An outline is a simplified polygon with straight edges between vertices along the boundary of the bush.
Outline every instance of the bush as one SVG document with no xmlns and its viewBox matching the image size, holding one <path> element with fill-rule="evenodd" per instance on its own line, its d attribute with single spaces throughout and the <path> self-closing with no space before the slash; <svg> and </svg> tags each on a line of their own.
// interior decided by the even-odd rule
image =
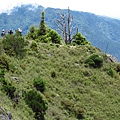
<svg viewBox="0 0 120 120">
<path fill-rule="evenodd" d="M 120 65 L 119 63 L 116 67 L 116 71 L 120 73 Z"/>
<path fill-rule="evenodd" d="M 37 51 L 37 44 L 34 40 L 31 44 L 30 48 L 34 51 Z"/>
<path fill-rule="evenodd" d="M 92 54 L 92 55 L 88 57 L 85 61 L 85 63 L 86 63 L 95 68 L 98 68 L 102 66 L 103 64 L 103 58 L 96 54 Z"/>
<path fill-rule="evenodd" d="M 78 45 L 90 45 L 90 41 L 89 43 L 84 36 L 83 37 L 81 33 L 76 33 L 78 34 L 73 35 L 73 45 L 77 44 Z"/>
<path fill-rule="evenodd" d="M 82 108 L 75 106 L 75 105 L 72 101 L 68 100 L 63 100 L 62 99 L 61 104 L 65 109 L 69 111 L 69 113 L 74 114 L 78 120 L 81 119 L 85 118 L 84 117 L 84 110 Z"/>
<path fill-rule="evenodd" d="M 16 88 L 10 83 L 6 80 L 4 80 L 3 83 L 3 89 L 10 98 L 13 99 L 14 98 L 14 94 L 16 90 Z"/>
<path fill-rule="evenodd" d="M 3 47 L 0 39 L 0 55 L 2 55 L 3 51 Z"/>
<path fill-rule="evenodd" d="M 115 73 L 114 69 L 112 69 L 111 67 L 107 70 L 107 74 L 111 76 L 112 77 L 114 77 Z"/>
<path fill-rule="evenodd" d="M 39 78 L 35 78 L 34 81 L 34 88 L 35 86 L 37 90 L 41 92 L 44 92 L 45 90 L 45 83 L 42 79 L 38 77 Z"/>
<path fill-rule="evenodd" d="M 51 39 L 50 41 L 53 43 L 58 44 L 60 44 L 62 40 L 61 36 L 57 33 L 58 32 L 52 29 L 48 29 L 47 33 L 48 35 Z"/>
<path fill-rule="evenodd" d="M 32 108 L 33 112 L 35 112 L 35 118 L 38 120 L 44 120 L 45 118 L 44 119 L 45 112 L 47 109 L 47 105 L 45 101 L 43 100 L 42 96 L 38 93 L 36 93 L 38 92 L 34 90 L 30 90 L 30 91 L 26 93 L 25 97 L 25 101 L 27 105 L 31 108 Z"/>
<path fill-rule="evenodd" d="M 16 89 L 9 81 L 5 80 L 4 75 L 4 71 L 1 71 L 0 76 L 0 81 L 2 84 L 2 90 L 7 93 L 5 94 L 8 95 L 12 100 L 14 98 L 14 94 L 16 90 Z"/>
<path fill-rule="evenodd" d="M 54 29 L 48 28 L 46 26 L 45 30 L 45 34 L 44 31 L 42 29 L 36 28 L 33 26 L 31 26 L 29 31 L 27 35 L 26 36 L 27 39 L 31 38 L 32 39 L 38 42 L 47 43 L 51 43 L 58 44 L 62 43 L 62 38 L 57 31 L 53 30 Z M 41 29 L 43 33 L 41 35 Z"/>
<path fill-rule="evenodd" d="M 35 27 L 34 26 L 30 26 L 28 34 L 26 36 L 27 39 L 31 39 L 35 40 L 37 38 L 37 34 L 36 31 L 37 31 Z"/>
<path fill-rule="evenodd" d="M 39 39 L 38 42 L 47 43 L 49 43 L 51 39 L 48 35 L 42 35 L 44 36 L 39 36 L 38 39 Z"/>
<path fill-rule="evenodd" d="M 5 69 L 9 70 L 9 60 L 5 57 L 7 56 L 1 55 L 0 56 L 0 69 Z"/>
<path fill-rule="evenodd" d="M 3 43 L 3 47 L 7 55 L 8 54 L 10 56 L 14 56 L 18 57 L 23 58 L 25 54 L 25 46 L 27 45 L 27 41 L 26 43 L 24 39 L 22 36 L 15 34 L 14 36 L 13 34 L 11 35 L 8 34 L 5 38 L 4 36 L 2 43 Z"/>
<path fill-rule="evenodd" d="M 51 77 L 54 78 L 56 77 L 56 72 L 54 71 L 51 72 Z"/>
</svg>

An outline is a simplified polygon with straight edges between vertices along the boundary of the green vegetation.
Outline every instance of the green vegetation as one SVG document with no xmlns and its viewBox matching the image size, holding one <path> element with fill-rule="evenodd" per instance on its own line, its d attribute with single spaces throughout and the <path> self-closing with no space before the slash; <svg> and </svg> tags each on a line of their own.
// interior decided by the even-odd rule
<svg viewBox="0 0 120 120">
<path fill-rule="evenodd" d="M 81 45 L 90 45 L 90 42 L 87 41 L 85 37 L 80 34 L 82 33 L 75 33 L 77 34 L 73 35 L 73 40 L 74 38 L 73 42 L 74 44 Z"/>
<path fill-rule="evenodd" d="M 37 52 L 37 42 L 33 41 L 32 42 L 30 46 L 30 47 L 32 50 Z"/>
<path fill-rule="evenodd" d="M 85 63 L 87 63 L 91 66 L 97 68 L 101 67 L 103 64 L 103 58 L 101 57 L 97 54 L 92 54 L 92 55 L 87 58 L 86 57 Z"/>
<path fill-rule="evenodd" d="M 14 93 L 16 90 L 16 89 L 10 82 L 5 79 L 4 75 L 4 71 L 1 71 L 0 76 L 0 81 L 2 84 L 2 89 L 0 90 L 2 90 L 7 93 L 5 94 L 8 95 L 12 100 L 15 96 L 14 95 Z"/>
<path fill-rule="evenodd" d="M 67 46 L 65 45 L 57 47 L 57 46 L 53 44 L 43 43 L 38 43 L 37 48 L 37 52 L 32 50 L 31 48 L 28 48 L 26 55 L 23 59 L 19 59 L 12 57 L 7 56 L 9 59 L 9 71 L 5 71 L 5 79 L 11 80 L 13 87 L 14 85 L 17 91 L 22 91 L 22 93 L 20 92 L 20 98 L 18 103 L 15 107 L 15 103 L 5 95 L 7 94 L 0 90 L 0 96 L 2 96 L 0 103 L 1 106 L 8 110 L 12 113 L 14 119 L 20 120 L 22 119 L 26 120 L 30 119 L 34 120 L 34 114 L 35 116 L 40 113 L 35 113 L 35 110 L 33 110 L 32 105 L 28 105 L 24 100 L 24 96 L 32 90 L 35 92 L 35 86 L 40 85 L 44 88 L 45 84 L 45 88 L 44 92 L 39 92 L 41 100 L 47 101 L 47 110 L 43 108 L 44 118 L 47 120 L 66 119 L 71 120 L 75 120 L 79 119 L 88 120 L 103 119 L 108 120 L 110 119 L 119 120 L 119 110 L 120 112 L 119 102 L 120 90 L 119 92 L 120 77 L 120 73 L 118 69 L 119 63 L 112 63 L 108 61 L 103 53 L 94 47 L 90 46 Z M 103 58 L 103 65 L 99 68 L 90 67 L 85 61 L 88 57 L 92 55 L 91 53 L 97 54 Z M 19 77 L 20 83 L 16 82 L 15 80 L 10 77 L 15 76 Z M 110 73 L 110 68 L 114 70 L 114 74 Z M 38 82 L 43 80 L 47 84 L 41 83 Z M 37 85 L 34 86 L 34 79 L 36 80 Z M 39 102 L 35 102 L 35 105 L 38 106 Z M 36 98 L 34 95 L 32 98 Z M 2 86 L 1 82 L 0 86 Z M 42 108 L 37 108 L 40 109 Z"/>
<path fill-rule="evenodd" d="M 27 39 L 32 39 L 38 42 L 49 43 L 61 44 L 62 42 L 62 38 L 58 33 L 58 32 L 50 28 L 46 28 L 46 34 L 42 35 L 39 35 L 40 31 L 40 29 L 38 28 L 33 27 L 35 26 L 31 26 L 27 35 L 26 36 Z"/>
<path fill-rule="evenodd" d="M 45 91 L 45 83 L 42 79 L 38 77 L 39 78 L 35 78 L 34 81 L 34 86 L 38 91 L 43 92 Z"/>
<path fill-rule="evenodd" d="M 39 34 L 39 36 L 47 34 L 46 33 L 46 26 L 44 18 L 44 13 L 45 15 L 44 11 L 42 11 L 41 20 L 39 29 L 40 29 L 38 36 Z"/>
<path fill-rule="evenodd" d="M 50 28 L 49 29 L 45 23 L 44 17 L 44 13 L 42 10 L 42 13 L 40 14 L 42 14 L 39 28 L 37 28 L 34 26 L 30 26 L 28 34 L 26 34 L 26 39 L 31 39 L 36 41 L 37 42 L 50 43 L 61 44 L 62 42 L 62 38 L 58 33 L 58 32 Z M 34 42 L 33 41 L 31 47 L 34 48 L 32 49 L 36 51 L 37 44 Z"/>
<path fill-rule="evenodd" d="M 0 107 L 5 108 L 6 110 L 11 112 L 14 120 L 73 120 L 108 120 L 112 119 L 115 120 L 119 120 L 120 114 L 120 91 L 119 87 L 120 83 L 120 64 L 109 61 L 106 55 L 99 49 L 89 44 L 83 36 L 81 40 L 76 37 L 74 38 L 80 41 L 73 45 L 72 44 L 66 45 L 62 40 L 58 33 L 50 28 L 46 27 L 46 31 L 45 34 L 39 35 L 40 29 L 32 26 L 29 31 L 27 35 L 21 36 L 15 34 L 11 35 L 8 35 L 0 40 L 1 44 L 0 48 L 2 52 L 0 54 L 0 88 L 2 88 L 0 91 Z M 81 34 L 78 34 L 78 38 L 81 38 Z M 21 51 L 25 51 L 24 57 L 23 55 Z M 21 46 L 14 47 L 19 44 Z"/>
<path fill-rule="evenodd" d="M 25 47 L 27 44 L 27 43 L 24 39 L 24 37 L 23 37 L 16 33 L 17 34 L 10 34 L 12 35 L 9 34 L 5 37 L 4 37 L 2 42 L 4 50 L 5 50 L 5 53 L 11 56 L 15 56 L 21 58 L 23 58 L 25 54 Z"/>
<path fill-rule="evenodd" d="M 4 55 L 0 55 L 0 69 L 4 69 L 9 70 L 9 59 Z"/>
<path fill-rule="evenodd" d="M 104 52 L 105 52 L 114 56 L 120 61 L 120 53 L 119 55 L 120 47 L 120 28 L 120 20 L 110 18 L 103 16 L 98 16 L 90 13 L 78 11 L 74 11 L 70 10 L 71 16 L 71 18 L 73 14 L 73 20 L 72 24 L 74 29 L 72 30 L 72 34 L 75 34 L 76 32 L 76 28 L 78 28 L 79 32 L 94 46 L 98 47 L 99 48 Z M 69 10 L 65 9 L 61 9 L 47 8 L 45 9 L 44 7 L 40 6 L 37 7 L 30 4 L 28 5 L 23 5 L 16 7 L 15 7 L 12 9 L 10 14 L 5 13 L 1 13 L 0 16 L 1 19 L 0 28 L 1 33 L 4 28 L 6 32 L 7 33 L 10 29 L 14 30 L 18 28 L 21 28 L 23 32 L 22 33 L 24 36 L 27 32 L 28 34 L 29 26 L 34 26 L 37 28 L 41 27 L 40 26 L 40 19 L 42 19 L 40 13 L 44 10 L 45 19 L 44 17 L 45 23 L 46 23 L 48 28 L 50 28 L 54 30 L 56 30 L 60 33 L 62 32 L 56 28 L 58 27 L 55 25 L 55 21 L 60 19 L 60 15 L 63 14 L 65 14 L 65 18 Z M 34 39 L 37 36 L 33 36 Z"/>
<path fill-rule="evenodd" d="M 27 105 L 28 103 L 28 106 L 32 108 L 33 112 L 35 112 L 35 118 L 38 120 L 44 120 L 45 111 L 47 110 L 47 106 L 41 95 L 38 93 L 36 92 L 38 91 L 32 90 L 28 91 L 25 95 L 25 100 Z"/>
</svg>

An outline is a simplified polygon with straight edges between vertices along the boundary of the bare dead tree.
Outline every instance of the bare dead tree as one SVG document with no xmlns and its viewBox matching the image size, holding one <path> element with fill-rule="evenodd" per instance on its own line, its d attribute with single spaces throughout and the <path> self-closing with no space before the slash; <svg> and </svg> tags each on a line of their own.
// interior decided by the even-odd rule
<svg viewBox="0 0 120 120">
<path fill-rule="evenodd" d="M 61 31 L 63 35 L 63 39 L 66 44 L 71 44 L 72 40 L 71 36 L 72 34 L 73 26 L 72 25 L 73 19 L 73 15 L 71 18 L 71 15 L 69 7 L 68 8 L 67 15 L 63 13 L 64 14 L 57 13 L 60 15 L 60 19 L 57 19 L 55 22 L 55 23 L 60 31 Z"/>
<path fill-rule="evenodd" d="M 58 13 L 60 15 L 60 19 L 58 19 L 55 21 L 55 23 L 60 31 L 62 31 L 62 34 L 63 34 L 63 39 L 65 41 L 65 44 L 67 42 L 67 33 L 66 33 L 66 17 L 65 14 L 60 14 L 60 13 Z M 61 20 L 60 20 L 61 19 Z"/>
</svg>

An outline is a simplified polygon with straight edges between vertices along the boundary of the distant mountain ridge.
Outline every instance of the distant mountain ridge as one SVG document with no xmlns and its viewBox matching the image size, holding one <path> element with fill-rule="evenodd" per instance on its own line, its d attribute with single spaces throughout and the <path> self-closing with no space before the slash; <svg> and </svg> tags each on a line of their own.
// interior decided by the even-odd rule
<svg viewBox="0 0 120 120">
<path fill-rule="evenodd" d="M 96 15 L 91 13 L 76 11 L 71 11 L 71 16 L 72 14 L 74 18 L 73 21 L 74 26 L 79 29 L 79 32 L 83 34 L 87 39 L 89 41 L 95 46 L 99 48 L 104 52 L 111 54 L 117 58 L 120 62 L 120 20 L 107 17 L 99 16 Z M 9 29 L 13 29 L 14 30 L 20 27 L 23 31 L 23 34 L 25 34 L 28 32 L 29 26 L 33 25 L 37 27 L 39 26 L 41 12 L 42 12 L 43 9 L 45 12 L 45 21 L 48 27 L 52 28 L 56 30 L 57 30 L 57 26 L 55 25 L 54 21 L 59 18 L 59 17 L 58 13 L 62 13 L 67 11 L 67 9 L 62 10 L 64 9 L 45 8 L 41 6 L 35 7 L 30 4 L 28 5 L 21 5 L 21 7 L 17 7 L 13 8 L 10 14 L 4 13 L 0 14 L 1 22 L 0 26 L 0 30 L 1 32 L 4 28 L 7 32 Z"/>
</svg>

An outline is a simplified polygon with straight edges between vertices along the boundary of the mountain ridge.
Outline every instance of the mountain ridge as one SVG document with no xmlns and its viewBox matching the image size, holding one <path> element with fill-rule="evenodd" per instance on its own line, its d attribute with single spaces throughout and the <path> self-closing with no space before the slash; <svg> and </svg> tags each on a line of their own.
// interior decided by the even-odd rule
<svg viewBox="0 0 120 120">
<path fill-rule="evenodd" d="M 120 20 L 112 18 L 96 15 L 92 13 L 77 11 L 72 11 L 71 9 L 71 15 L 75 16 L 74 17 L 74 23 L 73 23 L 79 30 L 79 32 L 83 34 L 87 39 L 89 41 L 95 46 L 99 48 L 104 52 L 106 52 L 113 55 L 114 56 L 120 61 L 120 53 L 119 55 L 120 47 L 120 29 L 119 31 L 120 25 Z M 57 26 L 55 26 L 54 22 L 58 17 L 59 19 L 58 12 L 62 13 L 67 11 L 67 9 L 55 9 L 50 7 L 46 8 L 45 8 L 41 6 L 35 7 L 30 4 L 31 5 L 21 5 L 21 7 L 16 7 L 13 9 L 12 10 L 10 15 L 8 15 L 4 13 L 0 14 L 0 16 L 2 20 L 0 27 L 0 31 L 1 30 L 6 28 L 7 30 L 12 28 L 15 29 L 19 28 L 20 26 L 23 31 L 23 34 L 26 34 L 28 31 L 30 25 L 34 25 L 38 27 L 39 26 L 40 16 L 41 11 L 44 10 L 45 12 L 45 21 L 48 27 L 52 28 L 56 30 L 57 30 Z M 18 9 L 17 10 L 17 11 L 14 10 Z M 107 52 L 106 50 L 107 47 Z"/>
<path fill-rule="evenodd" d="M 3 120 L 45 120 L 111 120 L 109 119 L 119 120 L 120 116 L 120 74 L 120 63 L 110 56 L 101 51 L 99 48 L 89 44 L 81 45 L 77 45 L 64 44 L 62 40 L 57 43 L 53 41 L 57 39 L 53 36 L 49 36 L 53 33 L 49 31 L 45 34 L 36 34 L 31 30 L 28 34 L 32 37 L 22 35 L 16 31 L 16 34 L 8 34 L 6 37 L 0 38 L 0 119 Z M 20 8 L 11 15 L 7 16 L 7 21 L 2 21 L 7 23 L 6 25 L 7 29 L 11 28 L 14 30 L 19 27 L 27 31 L 28 27 L 25 25 L 35 25 L 39 27 L 40 18 L 40 10 L 33 11 L 33 9 L 25 10 L 28 8 L 24 7 L 25 8 Z M 80 18 L 76 12 L 76 17 L 81 19 L 74 19 L 80 24 L 74 23 L 74 24 L 81 27 L 82 34 L 87 36 L 89 38 L 90 34 L 95 35 L 95 31 L 99 33 L 99 30 L 95 29 L 96 25 L 92 23 L 93 17 L 96 24 L 97 18 L 88 14 L 89 16 L 87 18 L 86 14 L 82 13 Z M 56 10 L 50 8 L 46 10 L 46 15 L 45 20 L 50 27 L 56 29 L 51 23 L 60 17 L 56 16 Z M 34 28 L 40 32 L 40 28 Z M 7 15 L 3 14 L 3 19 Z M 13 25 L 11 20 L 15 20 Z M 103 26 L 100 26 L 102 29 L 103 32 Z M 54 14 L 50 14 L 51 11 Z M 99 20 L 97 24 L 99 26 Z M 60 12 L 62 10 L 57 10 Z M 34 35 L 36 37 L 34 40 Z M 106 37 L 104 35 L 102 38 Z M 84 21 L 81 20 L 84 18 Z M 90 27 L 87 25 L 90 24 Z M 98 35 L 95 36 L 98 38 Z"/>
</svg>

